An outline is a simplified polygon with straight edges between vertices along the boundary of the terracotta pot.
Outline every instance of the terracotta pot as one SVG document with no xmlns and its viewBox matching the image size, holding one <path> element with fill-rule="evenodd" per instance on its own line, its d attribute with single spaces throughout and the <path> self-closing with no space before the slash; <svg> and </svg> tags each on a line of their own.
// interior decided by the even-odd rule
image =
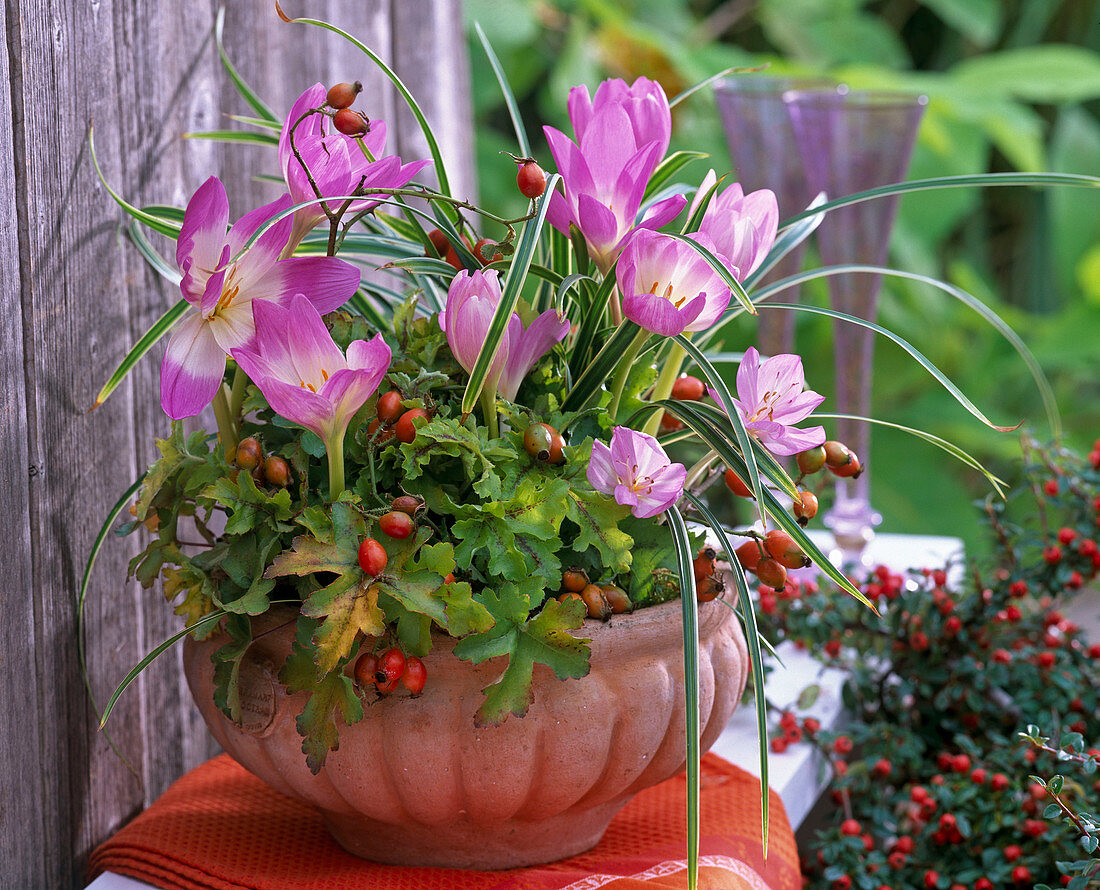
<svg viewBox="0 0 1100 890">
<path fill-rule="evenodd" d="M 369 706 L 363 721 L 340 729 L 340 743 L 317 776 L 307 768 L 294 720 L 304 707 L 304 694 L 288 696 L 276 676 L 293 643 L 293 613 L 268 613 L 255 621 L 255 640 L 241 668 L 242 724 L 233 724 L 214 706 L 211 656 L 224 640 L 186 641 L 184 663 L 189 686 L 212 733 L 232 757 L 278 791 L 319 808 L 334 838 L 351 853 L 382 863 L 486 869 L 509 868 L 566 858 L 595 846 L 615 813 L 641 790 L 673 776 L 684 767 L 686 742 L 680 602 L 674 601 L 615 618 L 608 624 L 588 620 L 575 634 L 591 639 L 591 672 L 583 679 L 560 682 L 544 666 L 536 666 L 533 704 L 524 719 L 509 717 L 501 726 L 477 729 L 472 718 L 483 698 L 481 689 L 500 676 L 502 659 L 475 667 L 452 656 L 453 639 L 438 635 L 426 663 L 429 680 L 421 697 L 397 694 Z M 737 617 L 724 602 L 699 604 L 702 747 L 707 750 L 726 725 L 744 690 L 748 669 L 747 648 Z"/>
</svg>

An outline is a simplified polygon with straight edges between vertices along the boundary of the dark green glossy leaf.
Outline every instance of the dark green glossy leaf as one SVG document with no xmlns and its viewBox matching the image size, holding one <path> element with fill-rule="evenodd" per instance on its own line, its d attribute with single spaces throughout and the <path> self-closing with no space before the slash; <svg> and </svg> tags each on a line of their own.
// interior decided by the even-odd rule
<svg viewBox="0 0 1100 890">
<path fill-rule="evenodd" d="M 520 157 L 526 158 L 531 156 L 531 149 L 518 105 L 502 66 L 480 24 L 475 22 L 474 27 L 479 40 L 500 87 L 513 127 L 517 140 Z"/>
<path fill-rule="evenodd" d="M 140 359 L 168 332 L 190 307 L 187 301 L 182 298 L 161 316 L 127 353 L 98 394 L 95 402 L 92 406 L 93 410 L 105 401 L 123 380 Z"/>
<path fill-rule="evenodd" d="M 1030 372 L 1042 399 L 1053 436 L 1058 439 L 1062 432 L 1061 417 L 1053 390 L 1037 359 L 1016 332 L 993 310 L 972 294 L 953 285 L 930 276 L 885 267 L 854 264 L 845 264 L 819 268 L 794 275 L 761 289 L 753 295 L 755 301 L 760 302 L 785 289 L 814 279 L 852 273 L 872 274 L 915 281 L 932 286 L 960 301 L 981 316 L 1009 342 L 1024 362 Z"/>
<path fill-rule="evenodd" d="M 214 131 L 202 131 L 185 133 L 183 138 L 190 139 L 207 140 L 225 143 L 249 143 L 273 146 L 278 146 L 279 138 L 275 133 L 261 132 L 254 132 L 238 130 L 216 130 Z"/>
<path fill-rule="evenodd" d="M 312 25 L 338 34 L 365 54 L 386 76 L 398 91 L 413 114 L 427 142 L 433 161 L 440 192 L 450 197 L 451 191 L 442 156 L 437 140 L 420 107 L 404 83 L 389 65 L 368 47 L 349 33 L 330 23 L 318 19 L 302 18 L 284 18 L 289 23 L 300 23 Z"/>
<path fill-rule="evenodd" d="M 216 18 L 214 34 L 219 54 L 222 64 L 241 96 L 263 120 L 278 124 L 279 120 L 273 112 L 242 78 L 230 61 L 224 47 L 223 40 L 223 33 L 225 13 L 225 9 L 223 5 L 219 10 Z"/>
<path fill-rule="evenodd" d="M 769 829 L 769 774 L 767 712 L 762 655 L 760 649 L 760 636 L 751 596 L 742 568 L 732 557 L 735 549 L 729 540 L 724 528 L 704 502 L 687 492 L 684 497 L 698 510 L 717 537 L 722 549 L 731 559 L 730 570 L 738 590 L 738 601 L 742 608 L 739 613 L 745 622 L 745 636 L 749 652 L 757 720 L 761 791 L 762 839 L 765 857 L 767 853 Z"/>
<path fill-rule="evenodd" d="M 699 702 L 698 625 L 697 602 L 694 591 L 693 553 L 685 522 L 674 504 L 667 511 L 669 526 L 676 548 L 681 594 L 685 676 L 687 813 L 687 842 L 688 886 L 693 889 L 697 884 L 699 844 L 699 811 L 701 747 L 700 736 Z"/>
<path fill-rule="evenodd" d="M 644 204 L 660 191 L 684 167 L 692 161 L 708 157 L 707 153 L 692 151 L 677 151 L 665 158 L 657 167 L 651 176 L 644 193 L 642 203 Z"/>
<path fill-rule="evenodd" d="M 815 208 L 804 211 L 782 222 L 779 227 L 780 232 L 810 216 L 881 197 L 931 189 L 967 187 L 984 187 L 1033 185 L 1038 186 L 1100 187 L 1100 177 L 1079 174 L 1057 173 L 988 173 L 930 178 L 886 185 L 859 192 L 830 201 Z"/>
</svg>

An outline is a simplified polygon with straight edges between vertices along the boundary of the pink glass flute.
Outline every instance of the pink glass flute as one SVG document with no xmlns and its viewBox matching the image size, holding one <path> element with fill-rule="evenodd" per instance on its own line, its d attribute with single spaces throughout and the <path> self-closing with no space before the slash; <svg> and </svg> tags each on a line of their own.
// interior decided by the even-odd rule
<svg viewBox="0 0 1100 890">
<path fill-rule="evenodd" d="M 734 178 L 741 183 L 746 193 L 764 188 L 770 189 L 776 194 L 781 220 L 803 211 L 815 195 L 807 181 L 799 152 L 792 149 L 795 138 L 784 94 L 790 91 L 836 93 L 836 82 L 820 79 L 806 79 L 745 74 L 724 79 L 715 89 L 716 102 L 721 115 L 734 167 Z M 778 311 L 760 313 L 756 347 L 766 356 L 793 352 L 796 313 Z M 801 271 L 805 250 L 804 242 L 789 253 L 761 281 L 767 284 Z M 797 302 L 798 288 L 792 288 L 779 295 L 784 302 Z"/>
<path fill-rule="evenodd" d="M 899 181 L 905 178 L 927 97 L 885 92 L 852 92 L 843 87 L 835 93 L 792 89 L 784 95 L 809 191 L 824 191 L 832 199 Z M 851 205 L 829 212 L 816 234 L 825 265 L 853 263 L 882 266 L 886 260 L 897 207 L 896 195 Z M 834 321 L 836 413 L 870 416 L 874 332 L 850 322 Z M 869 471 L 854 479 L 837 479 L 835 504 L 825 516 L 843 559 L 859 562 L 881 518 L 871 507 Z M 861 273 L 828 277 L 831 304 L 834 309 L 872 322 L 877 314 L 881 276 Z M 837 421 L 835 436 L 854 450 L 865 464 L 870 464 L 870 426 L 860 421 Z"/>
</svg>

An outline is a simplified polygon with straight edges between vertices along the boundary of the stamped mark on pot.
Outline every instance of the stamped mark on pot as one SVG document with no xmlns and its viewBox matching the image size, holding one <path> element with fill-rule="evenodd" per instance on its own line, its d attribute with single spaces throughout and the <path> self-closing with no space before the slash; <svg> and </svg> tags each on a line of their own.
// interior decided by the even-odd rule
<svg viewBox="0 0 1100 890">
<path fill-rule="evenodd" d="M 267 657 L 250 657 L 242 660 L 239 676 L 239 689 L 241 709 L 241 730 L 258 737 L 264 737 L 272 731 L 275 713 L 276 691 L 276 673 L 273 663 Z"/>
</svg>

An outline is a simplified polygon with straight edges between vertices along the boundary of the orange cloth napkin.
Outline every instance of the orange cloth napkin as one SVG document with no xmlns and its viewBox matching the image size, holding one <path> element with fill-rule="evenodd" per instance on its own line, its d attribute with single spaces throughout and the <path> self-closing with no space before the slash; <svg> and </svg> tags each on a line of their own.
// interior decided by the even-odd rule
<svg viewBox="0 0 1100 890">
<path fill-rule="evenodd" d="M 554 890 L 680 890 L 687 886 L 685 853 L 684 774 L 642 792 L 616 816 L 600 843 L 591 851 L 556 863 L 498 872 L 379 865 L 352 856 L 331 840 L 317 811 L 276 792 L 224 754 L 193 770 L 174 783 L 160 799 L 94 852 L 89 866 L 92 878 L 107 870 L 170 890 Z M 801 882 L 795 840 L 778 796 L 772 793 L 769 856 L 763 860 L 760 838 L 759 780 L 710 753 L 702 760 L 701 827 L 699 887 L 708 890 L 800 890 Z"/>
</svg>

